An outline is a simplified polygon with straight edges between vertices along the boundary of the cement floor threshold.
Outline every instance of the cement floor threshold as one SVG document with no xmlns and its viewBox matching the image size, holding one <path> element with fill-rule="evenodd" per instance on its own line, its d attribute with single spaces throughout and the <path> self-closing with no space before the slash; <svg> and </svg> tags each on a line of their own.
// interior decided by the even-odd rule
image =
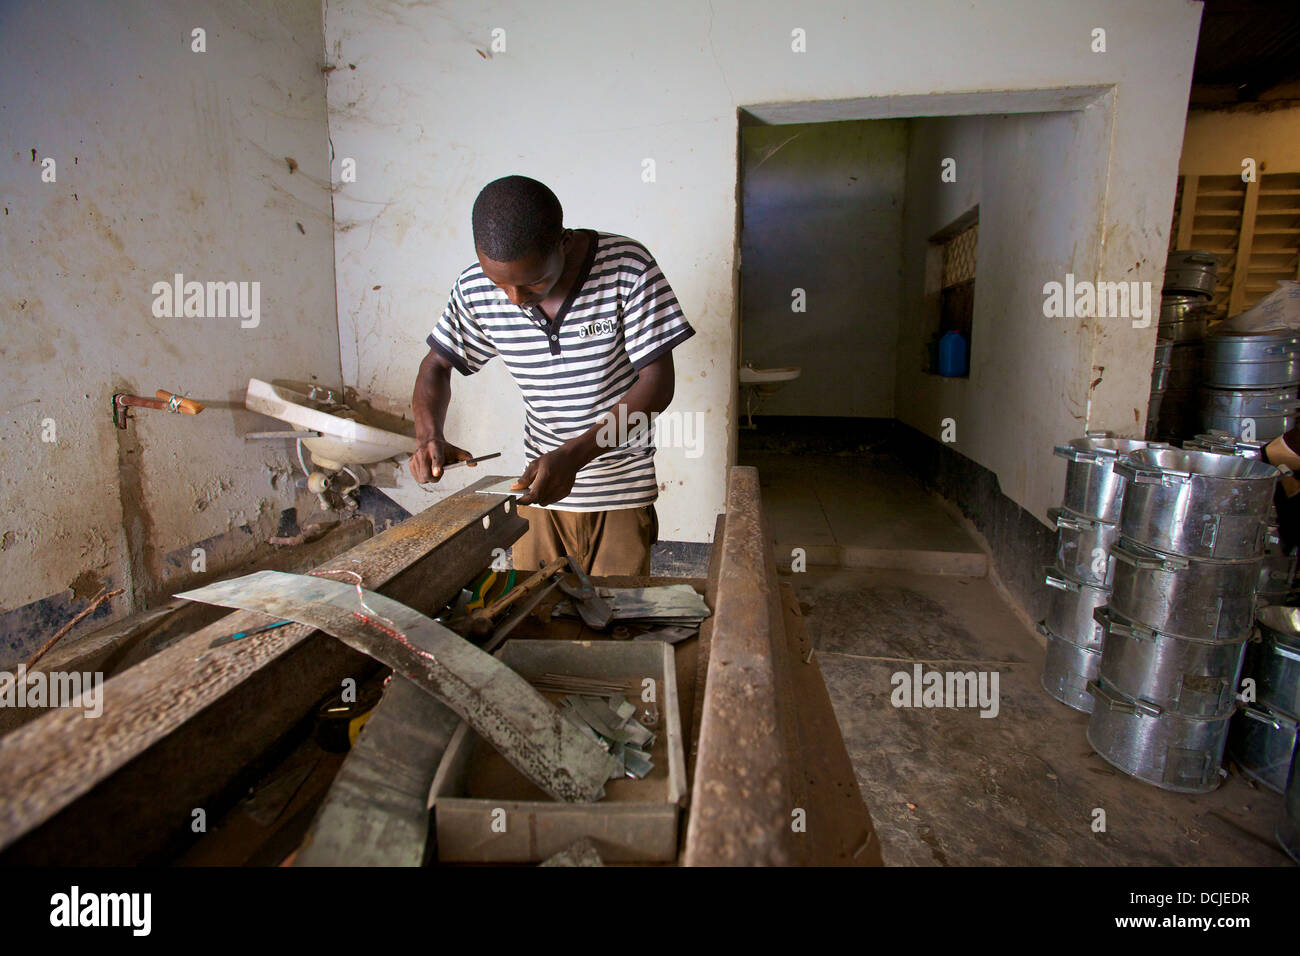
<svg viewBox="0 0 1300 956">
<path fill-rule="evenodd" d="M 987 571 L 987 555 L 930 492 L 926 491 L 895 457 L 888 455 L 787 455 L 770 452 L 747 452 L 743 463 L 759 468 L 764 510 L 774 542 L 776 566 L 788 572 L 798 551 L 808 567 L 884 568 L 940 575 L 983 576 Z"/>
</svg>

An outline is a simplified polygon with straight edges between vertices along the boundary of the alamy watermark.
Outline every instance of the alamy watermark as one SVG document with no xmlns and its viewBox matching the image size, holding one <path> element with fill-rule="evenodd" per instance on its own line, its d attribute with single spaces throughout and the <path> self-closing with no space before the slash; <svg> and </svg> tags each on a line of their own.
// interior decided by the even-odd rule
<svg viewBox="0 0 1300 956">
<path fill-rule="evenodd" d="M 957 708 L 980 708 L 980 718 L 995 718 L 999 711 L 999 690 L 1000 674 L 996 671 L 965 672 L 933 670 L 926 672 L 921 663 L 915 663 L 911 673 L 904 671 L 895 672 L 891 677 L 891 702 L 894 707 Z"/>
<path fill-rule="evenodd" d="M 37 671 L 29 673 L 25 664 L 19 664 L 16 673 L 0 671 L 0 707 L 69 708 L 82 707 L 86 718 L 99 718 L 103 711 L 103 672 L 51 672 Z"/>
<path fill-rule="evenodd" d="M 1043 313 L 1046 318 L 1131 318 L 1134 329 L 1150 327 L 1152 312 L 1152 286 L 1150 282 L 1128 281 L 1094 283 L 1088 280 L 1076 280 L 1074 274 L 1068 272 L 1064 282 L 1050 281 L 1043 285 L 1044 302 Z"/>
<path fill-rule="evenodd" d="M 621 404 L 605 415 L 595 438 L 599 448 L 616 448 L 628 445 L 645 447 L 652 444 L 657 448 L 684 448 L 687 458 L 697 459 L 704 453 L 701 446 L 704 427 L 704 415 L 700 412 L 684 413 L 675 411 L 646 413 L 639 411 L 628 412 L 626 405 Z"/>
<path fill-rule="evenodd" d="M 185 281 L 182 273 L 176 273 L 172 282 L 160 281 L 153 284 L 151 291 L 155 297 L 152 307 L 153 316 L 159 318 L 241 318 L 240 328 L 256 328 L 260 323 L 260 281 Z"/>
<path fill-rule="evenodd" d="M 148 936 L 151 931 L 151 912 L 152 894 L 147 892 L 109 893 L 82 892 L 79 886 L 73 885 L 68 893 L 57 893 L 51 896 L 50 925 L 56 927 L 130 927 L 134 936 Z"/>
</svg>

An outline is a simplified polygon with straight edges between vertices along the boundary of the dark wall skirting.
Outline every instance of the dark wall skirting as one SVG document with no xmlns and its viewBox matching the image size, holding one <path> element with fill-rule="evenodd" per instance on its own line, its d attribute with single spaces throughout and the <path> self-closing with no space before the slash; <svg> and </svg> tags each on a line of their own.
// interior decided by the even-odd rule
<svg viewBox="0 0 1300 956">
<path fill-rule="evenodd" d="M 956 504 L 987 540 L 996 572 L 1006 589 L 1033 620 L 1041 620 L 1046 614 L 1052 590 L 1043 583 L 1042 568 L 1055 560 L 1056 533 L 1002 492 L 996 475 L 990 470 L 942 443 L 899 421 L 892 437 L 891 448 L 926 486 Z M 1045 450 L 1044 459 L 1051 463 L 1050 450 Z"/>
</svg>

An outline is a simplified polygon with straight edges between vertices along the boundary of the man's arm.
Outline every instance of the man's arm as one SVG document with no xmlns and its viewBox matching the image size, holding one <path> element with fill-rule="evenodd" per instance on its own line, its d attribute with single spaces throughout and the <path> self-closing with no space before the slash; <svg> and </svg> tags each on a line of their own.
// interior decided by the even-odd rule
<svg viewBox="0 0 1300 956">
<path fill-rule="evenodd" d="M 417 447 L 408 464 L 412 476 L 419 482 L 435 482 L 440 479 L 443 467 L 450 462 L 473 458 L 469 452 L 445 441 L 443 430 L 451 396 L 451 364 L 432 347 L 421 363 L 414 387 L 412 407 L 416 430 Z"/>
<path fill-rule="evenodd" d="M 598 437 L 603 430 L 610 429 L 608 422 L 612 419 L 612 431 L 617 435 L 618 421 L 626 422 L 638 411 L 647 418 L 662 411 L 671 403 L 675 388 L 675 373 L 671 350 L 641 369 L 637 380 L 617 404 L 585 433 L 567 442 L 559 448 L 532 461 L 524 473 L 514 484 L 515 488 L 529 487 L 529 492 L 518 499 L 518 504 L 552 504 L 567 497 L 581 468 L 609 449 L 599 444 Z M 618 435 L 620 444 L 634 438 L 635 434 Z"/>
</svg>

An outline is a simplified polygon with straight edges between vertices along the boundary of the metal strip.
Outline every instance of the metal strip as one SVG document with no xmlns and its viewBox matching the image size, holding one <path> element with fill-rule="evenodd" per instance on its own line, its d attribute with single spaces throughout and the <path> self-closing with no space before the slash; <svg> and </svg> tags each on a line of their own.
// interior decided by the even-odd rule
<svg viewBox="0 0 1300 956">
<path fill-rule="evenodd" d="M 426 861 L 429 843 L 429 814 L 425 803 L 436 769 L 460 720 L 449 708 L 400 675 L 394 676 L 383 697 L 339 770 L 302 846 L 293 861 L 293 866 L 420 866 Z"/>
<path fill-rule="evenodd" d="M 388 665 L 446 704 L 529 779 L 554 798 L 576 803 L 599 800 L 613 764 L 611 756 L 561 718 L 559 711 L 511 669 L 430 618 L 394 600 L 352 584 L 325 578 L 266 571 L 179 594 L 181 598 L 286 617 L 322 630 L 351 647 Z"/>
</svg>

